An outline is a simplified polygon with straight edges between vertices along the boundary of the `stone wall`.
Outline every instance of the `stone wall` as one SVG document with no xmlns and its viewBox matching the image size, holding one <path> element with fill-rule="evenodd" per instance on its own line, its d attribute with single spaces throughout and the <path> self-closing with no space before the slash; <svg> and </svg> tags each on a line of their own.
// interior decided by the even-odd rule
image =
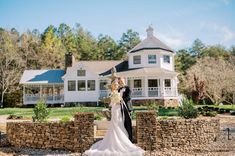
<svg viewBox="0 0 235 156">
<path fill-rule="evenodd" d="M 220 126 L 218 118 L 211 118 L 185 119 L 180 119 L 164 120 L 156 119 L 155 113 L 151 112 L 137 112 L 137 141 L 138 145 L 144 149 L 151 149 L 152 144 L 152 150 L 165 148 L 170 149 L 177 149 L 177 150 L 181 149 L 185 150 L 189 149 L 198 148 L 214 141 L 219 134 Z"/>
<path fill-rule="evenodd" d="M 43 123 L 21 122 L 7 122 L 7 133 L 8 139 L 11 145 L 18 147 L 22 147 L 22 146 L 26 147 L 41 148 L 67 149 L 74 151 L 82 152 L 87 149 L 93 144 L 94 140 L 94 125 L 93 127 L 94 113 L 77 113 L 74 117 L 74 121 L 64 123 L 54 122 Z"/>
</svg>

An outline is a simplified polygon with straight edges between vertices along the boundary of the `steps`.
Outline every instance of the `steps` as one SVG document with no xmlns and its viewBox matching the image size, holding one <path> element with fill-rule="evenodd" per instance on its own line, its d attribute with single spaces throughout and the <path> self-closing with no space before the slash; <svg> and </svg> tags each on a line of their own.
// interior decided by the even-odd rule
<svg viewBox="0 0 235 156">
<path fill-rule="evenodd" d="M 99 137 L 104 137 L 105 133 L 106 135 L 107 130 L 96 130 L 95 135 L 95 137 L 101 138 Z"/>
</svg>

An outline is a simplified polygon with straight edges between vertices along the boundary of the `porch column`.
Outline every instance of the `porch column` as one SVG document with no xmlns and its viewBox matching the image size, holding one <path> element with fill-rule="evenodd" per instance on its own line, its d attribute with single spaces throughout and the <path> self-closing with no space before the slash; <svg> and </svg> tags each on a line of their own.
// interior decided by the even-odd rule
<svg viewBox="0 0 235 156">
<path fill-rule="evenodd" d="M 164 90 L 165 92 L 164 85 L 164 79 L 162 77 L 160 80 L 160 89 L 161 97 L 164 97 L 165 95 Z"/>
<path fill-rule="evenodd" d="M 128 85 L 128 81 L 127 77 L 124 77 L 125 83 L 127 85 Z"/>
<path fill-rule="evenodd" d="M 42 85 L 40 83 L 40 100 L 42 96 Z"/>
<path fill-rule="evenodd" d="M 146 75 L 144 78 L 144 96 L 148 97 L 148 79 Z"/>
<path fill-rule="evenodd" d="M 23 103 L 25 103 L 25 85 L 23 85 Z"/>
<path fill-rule="evenodd" d="M 53 97 L 53 105 L 55 102 L 55 87 L 53 83 L 53 87 L 52 91 L 53 95 L 52 93 Z"/>
</svg>

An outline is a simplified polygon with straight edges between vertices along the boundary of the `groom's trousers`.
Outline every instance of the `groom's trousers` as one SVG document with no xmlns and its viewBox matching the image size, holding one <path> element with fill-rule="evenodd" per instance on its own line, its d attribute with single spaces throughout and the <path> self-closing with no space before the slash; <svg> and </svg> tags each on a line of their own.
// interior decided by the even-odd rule
<svg viewBox="0 0 235 156">
<path fill-rule="evenodd" d="M 129 139 L 132 143 L 133 141 L 132 126 L 132 122 L 130 116 L 129 111 L 127 107 L 128 107 L 126 101 L 125 104 L 126 106 L 121 107 L 121 112 L 123 113 L 124 111 L 124 126 L 127 131 L 129 136 Z"/>
</svg>

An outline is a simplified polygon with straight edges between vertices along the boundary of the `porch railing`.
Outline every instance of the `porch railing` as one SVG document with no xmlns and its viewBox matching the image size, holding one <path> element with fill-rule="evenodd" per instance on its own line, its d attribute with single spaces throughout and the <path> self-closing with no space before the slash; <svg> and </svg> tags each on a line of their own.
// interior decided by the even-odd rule
<svg viewBox="0 0 235 156">
<path fill-rule="evenodd" d="M 107 91 L 109 90 L 100 90 L 99 98 L 102 98 L 107 97 L 109 92 Z"/>
<path fill-rule="evenodd" d="M 165 87 L 164 90 L 164 96 L 177 96 L 177 89 L 175 88 L 169 87 Z"/>
<path fill-rule="evenodd" d="M 64 101 L 64 96 L 63 94 L 55 95 L 46 95 L 44 94 L 40 96 L 39 94 L 25 94 L 24 97 L 24 103 L 27 104 L 32 104 L 37 103 L 37 101 L 41 99 L 41 98 L 45 100 L 46 103 L 63 103 Z"/>
<path fill-rule="evenodd" d="M 132 88 L 132 97 L 142 97 L 143 95 L 143 88 Z"/>
<path fill-rule="evenodd" d="M 148 96 L 151 97 L 160 97 L 161 96 L 160 87 L 149 87 L 148 90 Z"/>
<path fill-rule="evenodd" d="M 143 88 L 139 87 L 141 88 L 133 88 L 131 89 L 132 95 L 130 96 L 135 97 L 173 97 L 178 96 L 177 91 L 177 89 L 175 88 L 169 87 L 165 87 L 163 91 L 162 91 L 160 87 L 148 87 L 148 89 L 146 93 L 145 92 L 144 88 Z M 100 90 L 99 98 L 103 98 L 108 96 L 108 90 Z"/>
</svg>

